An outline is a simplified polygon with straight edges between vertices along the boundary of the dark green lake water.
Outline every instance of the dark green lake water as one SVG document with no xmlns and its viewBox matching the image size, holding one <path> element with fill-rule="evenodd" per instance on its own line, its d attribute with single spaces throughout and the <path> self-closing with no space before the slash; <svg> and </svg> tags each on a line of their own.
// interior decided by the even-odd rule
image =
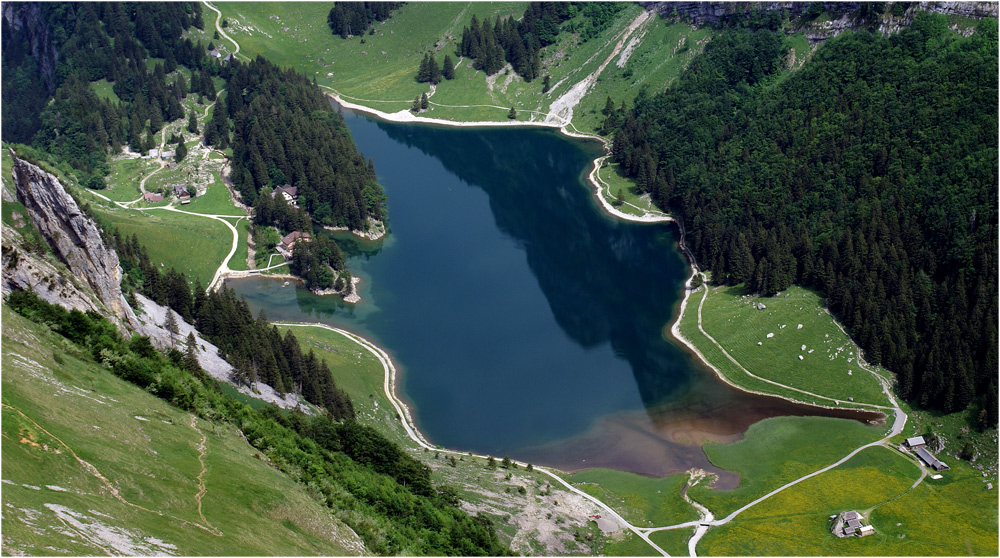
<svg viewBox="0 0 1000 558">
<path fill-rule="evenodd" d="M 389 197 L 390 235 L 384 242 L 351 245 L 348 266 L 361 279 L 362 302 L 354 306 L 270 279 L 231 280 L 227 283 L 274 320 L 321 321 L 360 333 L 386 348 L 401 371 L 402 395 L 409 401 L 418 427 L 435 444 L 573 469 L 599 465 L 657 475 L 696 466 L 712 470 L 700 449 L 700 441 L 735 439 L 754 421 L 768 416 L 815 413 L 780 400 L 747 395 L 723 385 L 665 334 L 676 313 L 688 267 L 677 249 L 675 226 L 625 223 L 604 215 L 583 179 L 600 147 L 539 129 L 457 129 L 378 122 L 356 115 L 344 114 L 361 152 L 374 160 L 378 176 Z"/>
</svg>

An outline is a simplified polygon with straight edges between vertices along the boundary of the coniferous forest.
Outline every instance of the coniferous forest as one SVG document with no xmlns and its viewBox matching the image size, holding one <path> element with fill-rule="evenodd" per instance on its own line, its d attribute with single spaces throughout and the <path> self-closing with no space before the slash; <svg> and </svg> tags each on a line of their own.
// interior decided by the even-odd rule
<svg viewBox="0 0 1000 558">
<path fill-rule="evenodd" d="M 192 27 L 202 28 L 200 3 L 41 3 L 38 8 L 48 30 L 47 41 L 38 57 L 31 56 L 30 34 L 27 27 L 15 29 L 3 19 L 3 140 L 30 144 L 70 164 L 86 187 L 104 188 L 108 153 L 118 152 L 124 144 L 137 151 L 154 147 L 153 136 L 165 123 L 184 116 L 179 100 L 190 93 L 198 93 L 214 100 L 215 90 L 210 77 L 218 72 L 218 66 L 210 63 L 205 48 L 183 37 L 183 31 Z M 103 79 L 111 83 L 120 103 L 99 99 L 88 84 Z M 171 78 L 166 77 L 180 65 L 192 69 L 191 81 L 179 74 Z M 148 70 L 147 58 L 164 59 Z"/>
<path fill-rule="evenodd" d="M 283 70 L 259 57 L 248 64 L 235 62 L 228 66 L 227 97 L 226 107 L 233 126 L 232 181 L 248 204 L 253 204 L 262 189 L 290 184 L 298 188 L 298 205 L 310 214 L 312 220 L 324 225 L 366 229 L 368 217 L 382 220 L 385 195 L 377 183 L 373 164 L 358 153 L 346 124 L 319 89 L 305 77 L 291 70 Z"/>
<path fill-rule="evenodd" d="M 854 31 L 826 41 L 802 69 L 778 79 L 786 55 L 782 37 L 770 31 L 730 30 L 713 40 L 674 86 L 660 94 L 640 94 L 631 110 L 608 109 L 605 130 L 613 133 L 613 157 L 644 192 L 683 221 L 691 251 L 716 282 L 746 284 L 750 291 L 770 296 L 797 282 L 825 292 L 829 307 L 863 348 L 867 359 L 897 373 L 901 395 L 918 405 L 950 412 L 978 404 L 980 427 L 997 425 L 997 114 L 997 20 L 984 19 L 976 33 L 965 38 L 948 29 L 944 16 L 921 13 L 909 27 L 889 37 Z"/>
</svg>

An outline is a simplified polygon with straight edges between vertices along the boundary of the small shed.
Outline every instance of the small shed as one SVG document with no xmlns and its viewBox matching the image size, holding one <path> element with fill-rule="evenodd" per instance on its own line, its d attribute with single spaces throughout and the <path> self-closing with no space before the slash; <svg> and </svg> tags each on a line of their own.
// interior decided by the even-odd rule
<svg viewBox="0 0 1000 558">
<path fill-rule="evenodd" d="M 149 152 L 149 157 L 151 158 L 155 158 L 159 157 L 159 150 L 157 149 L 151 149 Z"/>
<path fill-rule="evenodd" d="M 756 307 L 759 311 L 760 310 L 766 309 L 766 305 L 765 305 L 762 303 L 758 303 Z"/>
<path fill-rule="evenodd" d="M 906 446 L 910 449 L 914 450 L 925 446 L 926 442 L 922 436 L 918 436 L 916 437 L 908 438 L 905 442 Z"/>
<path fill-rule="evenodd" d="M 174 155 L 174 151 L 170 150 L 166 150 L 162 152 L 161 157 L 162 160 L 167 160 L 173 157 Z"/>
<path fill-rule="evenodd" d="M 185 186 L 177 184 L 172 186 L 175 196 L 182 200 L 191 198 L 190 194 Z"/>
<path fill-rule="evenodd" d="M 157 193 L 151 192 L 146 192 L 143 197 L 144 200 L 148 202 L 158 202 L 163 201 L 163 196 Z"/>
<path fill-rule="evenodd" d="M 858 536 L 862 537 L 870 535 L 874 533 L 874 527 L 870 525 L 863 525 L 858 530 Z"/>
</svg>

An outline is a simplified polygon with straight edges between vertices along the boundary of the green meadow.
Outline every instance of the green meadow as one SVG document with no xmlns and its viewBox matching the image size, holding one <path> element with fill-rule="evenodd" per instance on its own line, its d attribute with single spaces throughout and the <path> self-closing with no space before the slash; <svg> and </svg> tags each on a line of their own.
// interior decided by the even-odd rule
<svg viewBox="0 0 1000 558">
<path fill-rule="evenodd" d="M 649 94 L 654 94 L 670 86 L 711 39 L 713 30 L 709 27 L 695 28 L 687 23 L 674 23 L 655 16 L 638 31 L 641 38 L 625 59 L 621 54 L 605 68 L 594 87 L 583 99 L 574 112 L 574 124 L 580 131 L 596 133 L 602 128 L 605 116 L 601 113 L 609 96 L 617 109 L 624 101 L 630 107 L 639 92 L 645 89 Z"/>
<path fill-rule="evenodd" d="M 614 509 L 635 526 L 650 527 L 675 524 L 697 519 L 698 515 L 694 508 L 682 500 L 682 492 L 688 477 L 682 474 L 659 478 L 606 469 L 590 469 L 564 476 L 574 486 L 600 499 Z"/>
<path fill-rule="evenodd" d="M 95 554 L 260 555 L 344 555 L 362 552 L 356 536 L 296 482 L 274 470 L 231 428 L 198 419 L 113 376 L 67 340 L 3 307 L 2 475 L 4 499 L 4 553 L 91 555 Z"/>
<path fill-rule="evenodd" d="M 157 163 L 139 158 L 121 158 L 110 161 L 111 174 L 106 177 L 107 188 L 98 193 L 114 201 L 125 202 L 136 200 L 142 197 L 139 185 L 143 177 L 160 167 Z"/>
<path fill-rule="evenodd" d="M 640 194 L 636 183 L 622 174 L 618 163 L 611 163 L 606 160 L 604 165 L 597 170 L 601 185 L 601 195 L 610 203 L 616 206 L 617 210 L 631 215 L 644 216 L 647 212 L 659 214 L 663 212 L 652 204 L 650 196 L 646 194 Z M 618 204 L 619 199 L 624 203 Z"/>
<path fill-rule="evenodd" d="M 884 434 L 885 426 L 868 426 L 852 420 L 817 417 L 776 417 L 756 423 L 749 428 L 741 440 L 730 444 L 710 443 L 705 445 L 704 450 L 710 461 L 718 467 L 739 474 L 741 483 L 734 490 L 718 490 L 701 483 L 690 488 L 688 493 L 691 498 L 705 506 L 719 518 L 723 517 L 755 499 L 788 482 L 832 464 L 858 447 L 881 438 Z"/>
<path fill-rule="evenodd" d="M 787 386 L 839 401 L 838 406 L 850 407 L 849 397 L 856 403 L 889 405 L 877 379 L 858 365 L 859 348 L 838 326 L 831 315 L 824 310 L 823 301 L 814 291 L 794 286 L 774 297 L 759 297 L 749 294 L 743 287 L 714 287 L 710 285 L 709 294 L 702 308 L 702 328 L 744 368 L 755 375 Z M 697 327 L 698 306 L 702 298 L 702 290 L 691 294 L 681 326 L 682 331 L 724 374 L 729 381 L 746 388 L 789 397 L 806 402 L 833 406 L 834 401 L 815 398 L 754 379 L 726 358 Z M 757 304 L 763 304 L 766 308 L 758 309 Z"/>
<path fill-rule="evenodd" d="M 412 446 L 413 442 L 407 436 L 393 406 L 385 395 L 383 387 L 384 371 L 381 363 L 373 354 L 342 334 L 319 327 L 281 327 L 282 335 L 287 331 L 292 332 L 304 350 L 313 350 L 318 358 L 325 359 L 339 387 L 348 392 L 358 417 L 373 426 L 393 441 L 406 446 Z"/>
<path fill-rule="evenodd" d="M 683 556 L 688 554 L 688 542 L 694 532 L 694 528 L 687 528 L 683 529 L 678 529 L 659 531 L 650 534 L 650 539 L 668 553 L 673 556 Z"/>
<path fill-rule="evenodd" d="M 186 274 L 190 282 L 199 278 L 203 286 L 207 286 L 230 249 L 232 241 L 232 233 L 225 225 L 212 219 L 161 210 L 143 211 L 117 209 L 99 212 L 100 221 L 115 228 L 123 236 L 137 235 L 140 243 L 145 246 L 153 263 L 162 264 L 161 269 L 166 270 L 172 267 Z"/>
<path fill-rule="evenodd" d="M 966 463 L 957 463 L 938 480 L 927 477 L 914 488 L 913 484 L 920 478 L 920 467 L 893 449 L 876 447 L 867 449 L 835 469 L 794 486 L 748 510 L 726 525 L 710 529 L 699 545 L 698 552 L 708 555 L 965 555 L 988 556 L 997 554 L 997 495 L 975 481 L 976 471 Z M 848 510 L 858 510 L 875 529 L 875 534 L 862 538 L 838 538 L 831 534 L 829 516 Z"/>
</svg>

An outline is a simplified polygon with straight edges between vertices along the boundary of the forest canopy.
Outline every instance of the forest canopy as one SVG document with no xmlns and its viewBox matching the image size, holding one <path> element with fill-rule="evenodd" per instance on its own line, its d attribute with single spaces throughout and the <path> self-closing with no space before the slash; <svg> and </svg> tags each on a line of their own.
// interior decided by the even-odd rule
<svg viewBox="0 0 1000 558">
<path fill-rule="evenodd" d="M 333 110 L 328 100 L 315 84 L 293 70 L 283 70 L 260 56 L 246 65 L 235 60 L 229 68 L 226 105 L 233 127 L 232 181 L 247 204 L 253 204 L 262 189 L 279 187 L 288 184 L 297 188 L 299 206 L 310 214 L 313 221 L 323 225 L 366 229 L 368 217 L 382 220 L 385 195 L 377 183 L 373 163 L 359 154 L 343 118 Z"/>
<path fill-rule="evenodd" d="M 824 43 L 803 68 L 779 80 L 785 50 L 780 37 L 770 31 L 726 30 L 697 58 L 675 86 L 658 95 L 640 94 L 631 110 L 610 110 L 604 129 L 614 133 L 613 157 L 645 193 L 683 220 L 692 253 L 716 281 L 731 284 L 745 283 L 750 290 L 770 296 L 794 283 L 817 287 L 827 295 L 828 304 L 865 351 L 866 358 L 897 373 L 901 395 L 916 404 L 951 412 L 980 401 L 980 426 L 996 425 L 997 317 L 997 78 L 997 21 L 986 18 L 971 37 L 962 37 L 948 29 L 946 17 L 921 12 L 911 26 L 890 37 L 863 32 L 845 33 Z"/>
</svg>

